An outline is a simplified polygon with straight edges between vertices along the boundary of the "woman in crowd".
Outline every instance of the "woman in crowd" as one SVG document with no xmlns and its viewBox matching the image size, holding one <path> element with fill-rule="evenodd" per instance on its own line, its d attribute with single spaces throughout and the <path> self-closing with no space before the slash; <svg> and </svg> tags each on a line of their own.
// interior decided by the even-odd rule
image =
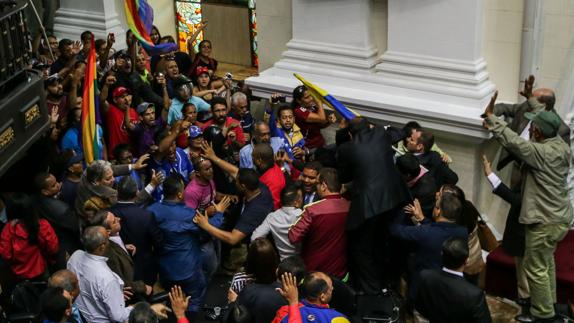
<svg viewBox="0 0 574 323">
<path fill-rule="evenodd" d="M 58 239 L 53 229 L 47 220 L 43 219 L 39 219 L 33 204 L 29 197 L 22 193 L 15 193 L 8 202 L 6 210 L 8 222 L 3 229 L 0 238 L 0 254 L 18 280 L 45 280 L 49 277 L 48 268 L 50 263 L 54 263 L 59 247 Z M 59 187 L 49 188 L 52 189 L 59 189 Z"/>
<path fill-rule="evenodd" d="M 236 300 L 238 295 L 244 288 L 248 284 L 254 283 L 263 284 L 270 284 L 276 281 L 276 272 L 279 262 L 279 258 L 272 243 L 267 238 L 256 238 L 249 246 L 246 263 L 244 272 L 239 272 L 234 275 L 228 293 L 228 301 L 232 302 Z"/>
<path fill-rule="evenodd" d="M 199 67 L 206 67 L 211 78 L 217 70 L 218 63 L 215 59 L 211 57 L 212 51 L 212 44 L 210 40 L 202 40 L 199 45 L 199 51 L 196 55 L 191 55 L 193 58 L 193 62 L 191 68 L 191 76 L 194 80 L 198 78 L 197 69 Z"/>
<path fill-rule="evenodd" d="M 325 140 L 320 130 L 330 125 L 323 107 L 322 103 L 312 96 L 310 91 L 304 86 L 302 85 L 295 88 L 292 93 L 293 97 L 292 105 L 295 116 L 295 122 L 300 128 L 302 133 L 305 138 L 305 147 L 309 149 L 316 149 L 325 145 Z"/>
<path fill-rule="evenodd" d="M 160 42 L 161 38 L 162 38 L 158 28 L 154 25 L 153 24 L 152 29 L 150 35 L 150 37 L 154 45 L 158 45 Z"/>
<path fill-rule="evenodd" d="M 197 79 L 196 86 L 193 87 L 193 95 L 201 98 L 205 101 L 211 104 L 211 100 L 212 100 L 214 96 L 219 95 L 226 89 L 225 85 L 222 85 L 217 88 L 215 88 L 209 73 L 208 67 L 199 66 L 196 71 Z"/>
</svg>

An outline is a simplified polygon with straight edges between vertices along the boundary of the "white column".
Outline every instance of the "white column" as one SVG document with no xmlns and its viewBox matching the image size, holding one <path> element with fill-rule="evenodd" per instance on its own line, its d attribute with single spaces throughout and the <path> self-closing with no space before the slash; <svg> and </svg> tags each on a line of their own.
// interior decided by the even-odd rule
<svg viewBox="0 0 574 323">
<path fill-rule="evenodd" d="M 493 86 L 489 80 L 485 61 L 482 56 L 483 30 L 483 0 L 448 0 L 436 1 L 402 0 L 388 2 L 388 45 L 381 62 L 376 68 L 377 73 L 385 78 L 385 84 L 447 95 L 450 103 L 480 107 L 493 90 Z"/>
<path fill-rule="evenodd" d="M 112 32 L 116 34 L 116 42 L 113 48 L 120 49 L 126 47 L 125 40 L 126 25 L 124 12 L 123 1 L 119 0 L 98 0 L 90 1 L 68 0 L 60 0 L 60 9 L 57 10 L 55 19 L 54 32 L 59 39 L 66 38 L 74 40 L 79 40 L 81 32 L 88 30 L 94 33 L 95 37 L 105 39 L 108 33 Z"/>
</svg>

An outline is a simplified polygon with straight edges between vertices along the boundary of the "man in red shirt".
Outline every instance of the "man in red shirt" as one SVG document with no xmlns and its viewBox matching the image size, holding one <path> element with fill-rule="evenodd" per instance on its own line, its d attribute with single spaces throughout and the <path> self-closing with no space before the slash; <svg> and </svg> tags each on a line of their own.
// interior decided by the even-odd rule
<svg viewBox="0 0 574 323">
<path fill-rule="evenodd" d="M 256 169 L 260 175 L 259 180 L 269 188 L 274 202 L 274 210 L 281 208 L 280 196 L 282 191 L 286 184 L 285 176 L 279 166 L 274 162 L 274 153 L 272 148 L 269 144 L 263 143 L 255 145 L 252 152 L 252 159 Z"/>
<path fill-rule="evenodd" d="M 308 271 L 321 271 L 338 278 L 343 278 L 347 272 L 347 240 L 345 223 L 351 203 L 340 196 L 340 191 L 342 186 L 338 179 L 337 171 L 332 168 L 322 168 L 319 173 L 317 192 L 323 200 L 307 205 L 304 211 L 295 224 L 290 229 L 288 235 L 291 244 L 302 243 L 301 254 Z"/>
<path fill-rule="evenodd" d="M 131 107 L 132 97 L 127 88 L 121 86 L 114 89 L 113 94 L 113 104 L 109 103 L 109 108 L 106 114 L 106 126 L 109 140 L 108 145 L 108 157 L 111 159 L 115 158 L 113 155 L 114 148 L 119 144 L 130 144 L 130 137 L 125 122 L 125 115 L 126 109 L 129 109 L 130 120 L 139 120 L 137 112 Z"/>
<path fill-rule="evenodd" d="M 224 98 L 218 97 L 214 97 L 211 102 L 211 106 L 213 117 L 209 120 L 203 125 L 202 130 L 204 130 L 211 125 L 215 125 L 221 128 L 223 136 L 227 138 L 227 144 L 229 145 L 234 141 L 238 143 L 242 146 L 246 143 L 245 137 L 239 121 L 228 116 L 227 102 Z"/>
</svg>

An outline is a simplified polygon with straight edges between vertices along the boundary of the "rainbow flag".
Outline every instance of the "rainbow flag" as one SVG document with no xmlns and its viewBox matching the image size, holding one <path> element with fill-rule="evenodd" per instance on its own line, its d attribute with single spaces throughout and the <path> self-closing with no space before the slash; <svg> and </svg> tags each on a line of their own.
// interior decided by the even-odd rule
<svg viewBox="0 0 574 323">
<path fill-rule="evenodd" d="M 321 88 L 308 81 L 299 75 L 294 72 L 294 76 L 301 81 L 306 88 L 310 91 L 313 96 L 334 110 L 341 115 L 344 119 L 349 120 L 353 119 L 356 117 L 360 116 L 359 114 L 345 106 L 340 102 Z"/>
<path fill-rule="evenodd" d="M 177 44 L 169 43 L 154 45 L 151 39 L 150 35 L 153 24 L 154 15 L 152 7 L 148 4 L 146 0 L 124 0 L 125 12 L 127 24 L 139 42 L 149 55 L 164 54 L 178 50 Z"/>
<path fill-rule="evenodd" d="M 85 161 L 89 164 L 98 159 L 102 159 L 102 153 L 100 144 L 101 140 L 101 133 L 98 128 L 99 112 L 99 102 L 97 93 L 97 80 L 96 57 L 96 51 L 93 37 L 92 36 L 90 53 L 88 55 L 84 81 L 83 94 L 81 124 L 81 132 L 82 144 Z"/>
</svg>

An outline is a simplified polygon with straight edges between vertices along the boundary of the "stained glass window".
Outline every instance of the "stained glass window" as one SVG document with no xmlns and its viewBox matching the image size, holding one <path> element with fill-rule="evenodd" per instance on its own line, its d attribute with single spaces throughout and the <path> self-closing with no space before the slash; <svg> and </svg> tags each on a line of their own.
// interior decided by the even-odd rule
<svg viewBox="0 0 574 323">
<path fill-rule="evenodd" d="M 178 42 L 180 50 L 186 52 L 188 51 L 187 44 L 188 35 L 192 34 L 201 26 L 202 16 L 201 0 L 176 0 L 176 12 L 178 31 Z M 251 49 L 252 66 L 258 67 L 257 27 L 256 18 L 256 0 L 241 0 L 233 2 L 246 4 L 249 9 Z M 203 38 L 203 32 L 200 32 L 193 43 L 194 47 L 197 53 L 199 43 Z"/>
</svg>

